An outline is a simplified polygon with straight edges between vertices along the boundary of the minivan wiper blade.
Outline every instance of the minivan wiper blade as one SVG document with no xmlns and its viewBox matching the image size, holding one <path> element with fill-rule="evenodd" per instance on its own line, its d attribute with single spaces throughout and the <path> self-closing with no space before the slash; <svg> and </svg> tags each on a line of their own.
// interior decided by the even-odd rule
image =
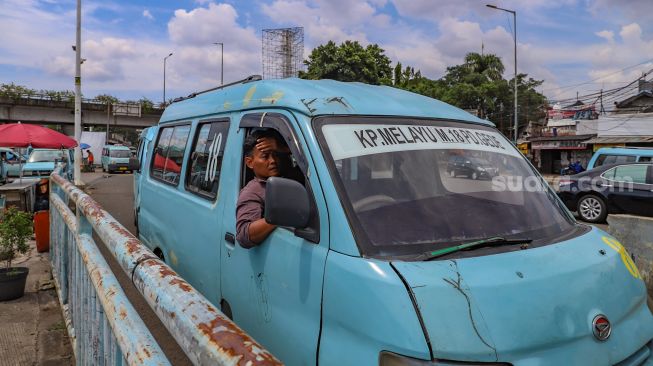
<svg viewBox="0 0 653 366">
<path fill-rule="evenodd" d="M 424 261 L 428 261 L 452 253 L 465 250 L 471 250 L 482 247 L 523 244 L 527 244 L 533 241 L 530 239 L 524 238 L 508 239 L 501 237 L 492 237 L 485 239 L 479 240 L 441 249 L 434 251 L 424 253 L 418 257 Z M 528 247 L 523 245 L 522 249 L 526 249 Z"/>
</svg>

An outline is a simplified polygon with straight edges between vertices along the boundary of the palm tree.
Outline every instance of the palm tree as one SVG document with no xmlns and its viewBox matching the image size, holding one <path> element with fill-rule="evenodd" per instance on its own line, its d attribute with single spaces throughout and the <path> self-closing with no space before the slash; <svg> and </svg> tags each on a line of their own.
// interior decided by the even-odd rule
<svg viewBox="0 0 653 366">
<path fill-rule="evenodd" d="M 505 69 L 503 64 L 500 58 L 493 54 L 481 54 L 472 52 L 467 54 L 465 57 L 465 66 L 470 69 L 471 72 L 481 74 L 486 77 L 488 81 L 496 81 L 502 79 L 502 75 Z"/>
</svg>

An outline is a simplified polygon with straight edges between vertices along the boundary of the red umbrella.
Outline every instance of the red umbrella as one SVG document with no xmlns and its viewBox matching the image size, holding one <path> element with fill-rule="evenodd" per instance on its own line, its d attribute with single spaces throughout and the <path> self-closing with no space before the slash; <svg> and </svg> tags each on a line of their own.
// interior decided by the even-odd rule
<svg viewBox="0 0 653 366">
<path fill-rule="evenodd" d="M 16 123 L 0 125 L 0 146 L 5 147 L 20 147 L 47 148 L 54 149 L 71 148 L 77 146 L 77 142 L 73 139 L 65 135 L 51 129 L 37 125 Z"/>
</svg>

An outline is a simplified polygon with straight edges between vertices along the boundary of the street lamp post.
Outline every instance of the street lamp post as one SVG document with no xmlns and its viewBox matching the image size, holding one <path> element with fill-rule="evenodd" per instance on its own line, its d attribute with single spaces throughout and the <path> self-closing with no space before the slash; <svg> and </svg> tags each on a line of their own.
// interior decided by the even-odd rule
<svg viewBox="0 0 653 366">
<path fill-rule="evenodd" d="M 487 4 L 486 6 L 493 9 L 507 12 L 513 14 L 514 42 L 514 143 L 517 144 L 518 132 L 518 116 L 517 81 L 517 39 L 516 16 L 516 11 L 502 8 L 495 6 L 496 5 Z"/>
<path fill-rule="evenodd" d="M 216 45 L 220 45 L 221 47 L 221 72 L 220 74 L 221 86 L 225 84 L 223 82 L 224 70 L 224 64 L 223 60 L 224 50 L 224 44 L 221 42 L 215 42 L 212 44 Z"/>
<path fill-rule="evenodd" d="M 163 62 L 163 106 L 167 105 L 166 104 L 166 63 L 167 59 L 173 55 L 172 51 L 168 56 L 164 57 Z"/>
<path fill-rule="evenodd" d="M 74 129 L 75 139 L 78 143 L 74 151 L 74 164 L 73 168 L 74 174 L 74 184 L 78 186 L 82 184 L 81 175 L 81 165 L 82 156 L 80 147 L 81 139 L 81 62 L 81 0 L 77 0 L 76 9 L 76 43 L 74 48 L 76 53 L 75 62 L 75 98 L 74 121 Z"/>
</svg>

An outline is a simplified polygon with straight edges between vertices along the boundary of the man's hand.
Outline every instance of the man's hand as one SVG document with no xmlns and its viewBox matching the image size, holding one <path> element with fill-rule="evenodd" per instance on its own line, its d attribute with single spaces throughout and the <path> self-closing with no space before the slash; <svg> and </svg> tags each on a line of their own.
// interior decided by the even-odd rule
<svg viewBox="0 0 653 366">
<path fill-rule="evenodd" d="M 276 140 L 271 138 L 262 138 L 257 140 L 257 143 L 255 147 L 257 149 L 263 153 L 272 153 L 278 151 L 278 146 Z"/>
</svg>

